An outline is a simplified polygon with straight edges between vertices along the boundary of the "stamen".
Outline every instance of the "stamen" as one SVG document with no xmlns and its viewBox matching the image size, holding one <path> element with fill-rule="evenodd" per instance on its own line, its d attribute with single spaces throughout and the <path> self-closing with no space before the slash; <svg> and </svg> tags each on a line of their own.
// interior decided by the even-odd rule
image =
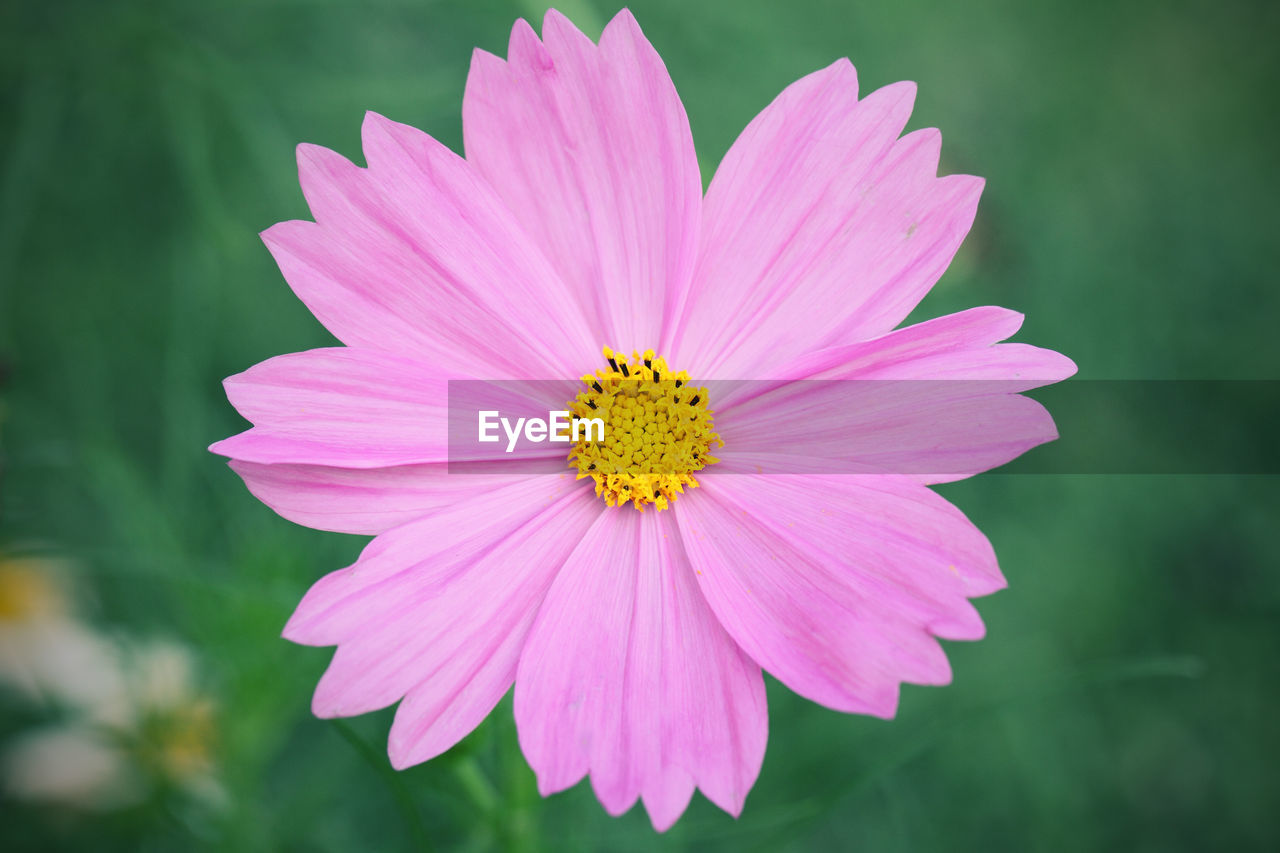
<svg viewBox="0 0 1280 853">
<path fill-rule="evenodd" d="M 696 388 L 691 401 L 682 404 L 675 390 L 689 381 L 688 373 L 672 371 L 652 350 L 633 352 L 631 359 L 605 346 L 602 351 L 610 368 L 581 377 L 585 387 L 568 405 L 575 418 L 583 422 L 595 418 L 605 422 L 603 441 L 589 429 L 582 429 L 568 456 L 570 467 L 578 468 L 578 478 L 591 477 L 596 481 L 596 492 L 610 507 L 631 503 L 641 512 L 650 506 L 665 510 L 687 488 L 698 487 L 694 473 L 718 461 L 709 451 L 724 444 L 714 431 L 713 414 L 706 406 L 706 388 Z"/>
</svg>

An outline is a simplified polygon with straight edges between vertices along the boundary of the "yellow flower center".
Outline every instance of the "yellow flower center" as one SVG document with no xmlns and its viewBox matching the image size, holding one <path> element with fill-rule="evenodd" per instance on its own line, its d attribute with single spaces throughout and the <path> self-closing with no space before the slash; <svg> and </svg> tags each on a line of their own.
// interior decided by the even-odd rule
<svg viewBox="0 0 1280 853">
<path fill-rule="evenodd" d="M 716 433 L 705 387 L 691 387 L 688 373 L 671 371 L 663 358 L 656 357 L 653 350 L 632 353 L 631 359 L 604 346 L 608 367 L 582 377 L 585 389 L 567 404 L 576 420 L 604 422 L 603 439 L 585 423 L 568 456 L 569 466 L 578 470 L 578 479 L 591 476 L 596 482 L 596 493 L 611 507 L 631 502 L 642 513 L 649 505 L 665 510 L 685 489 L 699 485 L 693 473 L 718 461 L 709 451 L 724 444 Z"/>
</svg>

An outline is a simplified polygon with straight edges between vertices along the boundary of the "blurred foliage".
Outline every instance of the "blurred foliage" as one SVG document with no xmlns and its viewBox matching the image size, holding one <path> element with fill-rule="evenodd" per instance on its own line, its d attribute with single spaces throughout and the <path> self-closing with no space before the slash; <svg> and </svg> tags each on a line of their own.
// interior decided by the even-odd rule
<svg viewBox="0 0 1280 853">
<path fill-rule="evenodd" d="M 513 18 L 541 15 L 540 3 L 397 0 L 360 4 L 327 0 L 20 0 L 0 6 L 0 363 L 4 370 L 2 540 L 62 549 L 73 558 L 99 624 L 178 638 L 197 651 L 222 713 L 218 760 L 230 805 L 218 818 L 197 820 L 160 802 L 103 818 L 0 802 L 5 850 L 354 850 L 501 846 L 528 849 L 1279 849 L 1280 575 L 1275 478 L 990 475 L 943 488 L 994 541 L 1011 588 L 979 604 L 990 631 L 982 643 L 949 645 L 956 681 L 946 689 L 907 687 L 895 722 L 840 715 L 799 699 L 771 681 L 771 743 L 761 776 L 737 822 L 698 797 L 674 830 L 655 837 L 641 809 L 610 819 L 584 785 L 543 802 L 519 753 L 508 701 L 455 751 L 400 774 L 384 758 L 389 711 L 335 724 L 310 717 L 309 695 L 330 653 L 289 645 L 278 631 L 310 582 L 356 555 L 360 539 L 300 529 L 274 516 L 204 447 L 243 426 L 221 393 L 220 379 L 273 355 L 332 342 L 283 282 L 255 233 L 279 220 L 306 217 L 292 154 L 296 141 L 318 142 L 358 159 L 361 114 L 371 108 L 461 146 L 460 104 L 472 46 L 503 54 Z M 913 125 L 944 129 L 943 171 L 983 174 L 989 182 L 974 233 L 918 317 L 986 303 L 1027 312 L 1021 339 L 1069 353 L 1090 378 L 1277 378 L 1280 247 L 1276 218 L 1280 5 L 1198 1 L 1132 2 L 974 0 L 966 4 L 637 0 L 631 7 L 666 61 L 689 112 L 706 180 L 740 128 L 790 81 L 843 55 L 854 59 L 865 91 L 902 78 L 920 83 Z M 593 36 L 614 10 L 593 0 L 564 5 Z M 22 722 L 0 695 L 0 738 Z"/>
</svg>

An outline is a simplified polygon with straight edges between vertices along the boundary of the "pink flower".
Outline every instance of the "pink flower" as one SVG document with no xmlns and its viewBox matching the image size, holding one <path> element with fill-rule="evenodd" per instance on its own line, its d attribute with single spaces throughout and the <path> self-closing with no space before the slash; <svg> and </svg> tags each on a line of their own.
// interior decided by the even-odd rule
<svg viewBox="0 0 1280 853">
<path fill-rule="evenodd" d="M 982 307 L 894 331 L 945 270 L 973 221 L 983 180 L 968 176 L 936 177 L 941 137 L 933 128 L 899 136 L 911 111 L 915 85 L 899 82 L 858 99 L 854 67 L 845 59 L 793 83 L 742 132 L 704 195 L 686 114 L 662 62 L 626 10 L 593 43 L 557 12 L 548 12 L 541 41 L 523 20 L 513 28 L 507 61 L 476 51 L 463 102 L 466 160 L 421 132 L 370 113 L 362 126 L 366 169 L 315 145 L 298 147 L 300 182 L 316 221 L 281 222 L 262 235 L 293 290 L 344 346 L 278 356 L 226 381 L 228 397 L 254 428 L 214 445 L 258 497 L 288 519 L 319 529 L 377 535 L 353 566 L 322 577 L 306 595 L 283 632 L 293 642 L 338 648 L 313 697 L 319 717 L 358 715 L 399 702 L 388 750 L 397 769 L 438 756 L 473 729 L 513 685 L 520 742 L 545 796 L 589 777 L 600 802 L 616 815 L 642 797 L 655 828 L 669 828 L 697 789 L 736 816 L 760 769 L 768 730 L 762 668 L 796 692 L 833 709 L 892 717 L 901 683 L 946 684 L 952 675 L 937 639 L 978 640 L 985 628 L 969 600 L 1005 585 L 987 538 L 927 485 L 988 470 L 1057 435 L 1047 411 L 1014 392 L 1060 380 L 1076 370 L 1064 356 L 1020 344 L 998 344 L 1020 327 L 1019 313 Z M 512 471 L 484 477 L 448 473 L 447 382 L 451 379 L 570 379 L 590 373 L 578 402 L 659 426 L 621 456 L 597 455 L 594 468 L 580 444 L 562 476 Z M 1002 384 L 952 382 L 924 408 L 896 406 L 889 389 L 860 395 L 858 429 L 839 432 L 853 458 L 891 451 L 897 469 L 873 475 L 791 473 L 773 456 L 823 430 L 823 408 L 805 404 L 815 385 L 797 379 L 993 380 Z M 770 380 L 772 391 L 692 399 L 704 378 Z M 637 349 L 606 364 L 602 344 Z M 653 449 L 666 425 L 680 424 L 664 451 Z"/>
</svg>

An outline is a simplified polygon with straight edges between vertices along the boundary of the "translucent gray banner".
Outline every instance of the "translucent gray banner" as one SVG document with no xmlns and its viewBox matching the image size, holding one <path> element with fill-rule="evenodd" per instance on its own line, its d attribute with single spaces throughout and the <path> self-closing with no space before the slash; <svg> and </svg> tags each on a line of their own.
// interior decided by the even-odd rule
<svg viewBox="0 0 1280 853">
<path fill-rule="evenodd" d="M 718 380 L 693 383 L 706 389 L 717 433 L 724 439 L 715 473 L 785 474 L 790 473 L 905 474 L 939 482 L 993 469 L 1016 474 L 1203 474 L 1268 475 L 1280 473 L 1276 426 L 1280 421 L 1280 380 L 1073 380 L 1041 388 L 1033 377 L 1025 380 Z M 449 471 L 456 474 L 564 473 L 571 443 L 571 422 L 558 415 L 584 386 L 578 381 L 456 380 L 449 382 Z M 556 426 L 567 440 L 555 441 Z"/>
</svg>

